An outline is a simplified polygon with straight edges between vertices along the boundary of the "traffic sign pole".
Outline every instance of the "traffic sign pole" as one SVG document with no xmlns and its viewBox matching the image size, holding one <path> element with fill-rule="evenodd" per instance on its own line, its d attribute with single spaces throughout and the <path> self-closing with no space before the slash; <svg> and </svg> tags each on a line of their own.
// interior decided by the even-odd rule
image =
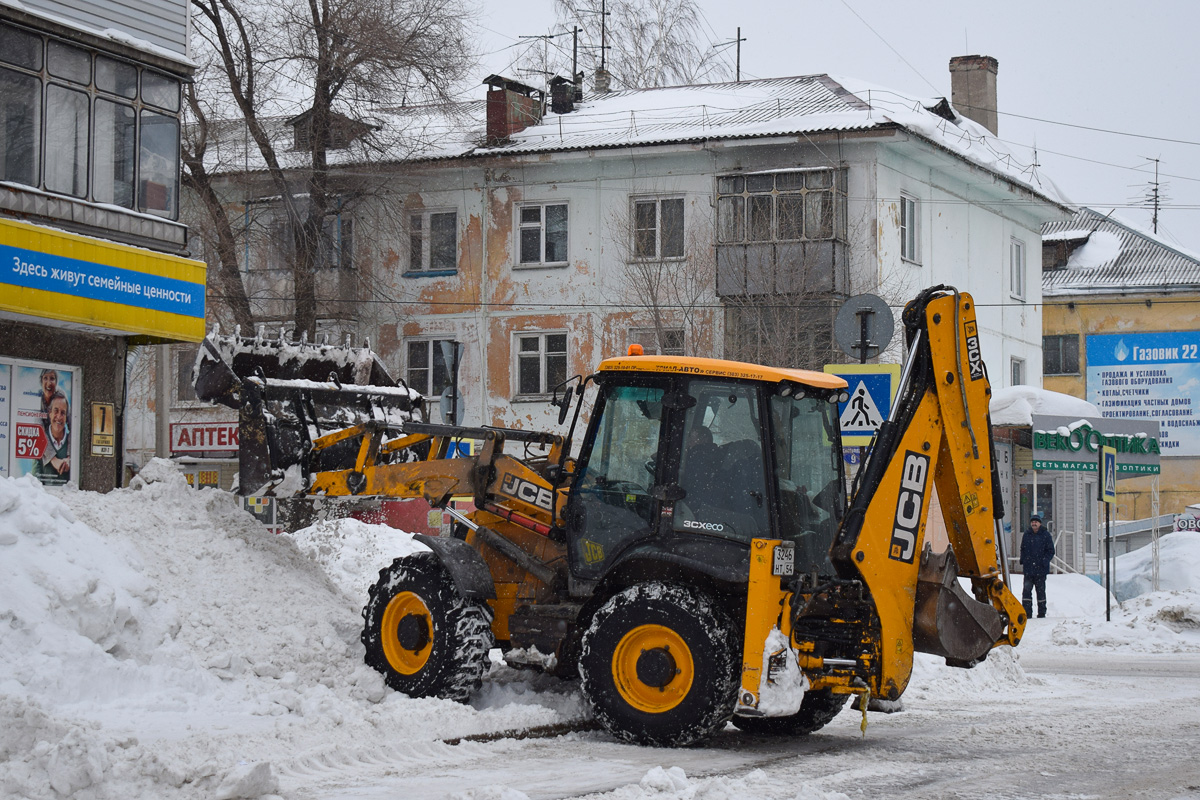
<svg viewBox="0 0 1200 800">
<path fill-rule="evenodd" d="M 1111 600 L 1113 593 L 1113 561 L 1111 529 L 1111 509 L 1116 500 L 1116 448 L 1105 445 L 1100 447 L 1098 468 L 1101 490 L 1100 497 L 1105 506 L 1105 538 L 1106 596 L 1106 621 L 1111 621 Z"/>
</svg>

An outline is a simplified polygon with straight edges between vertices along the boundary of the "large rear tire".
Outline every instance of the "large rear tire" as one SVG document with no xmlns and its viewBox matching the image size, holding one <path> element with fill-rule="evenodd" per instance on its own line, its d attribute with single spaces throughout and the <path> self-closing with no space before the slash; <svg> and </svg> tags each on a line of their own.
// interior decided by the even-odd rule
<svg viewBox="0 0 1200 800">
<path fill-rule="evenodd" d="M 731 717 L 736 703 L 738 662 L 731 639 L 731 625 L 725 612 L 709 597 L 682 586 L 655 582 L 636 585 L 613 596 L 596 613 L 583 637 L 579 667 L 584 693 L 597 720 L 610 734 L 625 741 L 654 746 L 686 746 L 716 733 Z"/>
<path fill-rule="evenodd" d="M 465 599 L 458 592 L 450 576 L 431 552 L 396 558 L 390 567 L 381 570 L 378 582 L 369 589 L 369 600 L 363 611 L 365 624 L 361 636 L 367 664 L 381 673 L 390 688 L 414 697 L 437 697 L 465 702 L 480 685 L 487 666 L 487 656 L 494 642 L 490 626 L 491 614 L 484 604 Z"/>
<path fill-rule="evenodd" d="M 784 717 L 750 717 L 736 716 L 731 720 L 737 728 L 751 734 L 778 736 L 798 736 L 813 733 L 828 724 L 843 708 L 849 696 L 834 694 L 829 690 L 807 692 L 804 697 L 800 709 L 795 715 Z"/>
</svg>

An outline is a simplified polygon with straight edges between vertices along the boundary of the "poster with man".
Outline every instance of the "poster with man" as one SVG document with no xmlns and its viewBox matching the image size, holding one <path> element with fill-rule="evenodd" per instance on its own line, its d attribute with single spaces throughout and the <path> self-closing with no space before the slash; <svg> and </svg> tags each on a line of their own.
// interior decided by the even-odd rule
<svg viewBox="0 0 1200 800">
<path fill-rule="evenodd" d="M 72 433 L 74 372 L 69 369 L 16 366 L 13 371 L 12 412 L 14 443 L 12 473 L 14 477 L 31 474 L 47 485 L 61 485 L 75 482 Z"/>
</svg>

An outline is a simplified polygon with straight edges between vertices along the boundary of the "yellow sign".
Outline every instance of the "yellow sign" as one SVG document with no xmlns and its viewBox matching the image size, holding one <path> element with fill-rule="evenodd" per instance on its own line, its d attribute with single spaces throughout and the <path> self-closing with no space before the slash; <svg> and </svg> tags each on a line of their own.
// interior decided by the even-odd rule
<svg viewBox="0 0 1200 800">
<path fill-rule="evenodd" d="M 91 455 L 110 457 L 114 456 L 115 440 L 115 423 L 114 404 L 110 403 L 92 402 L 92 406 Z"/>
<path fill-rule="evenodd" d="M 0 219 L 0 311 L 78 324 L 106 332 L 143 336 L 156 340 L 201 342 L 204 333 L 206 267 L 203 262 L 12 220 Z"/>
</svg>

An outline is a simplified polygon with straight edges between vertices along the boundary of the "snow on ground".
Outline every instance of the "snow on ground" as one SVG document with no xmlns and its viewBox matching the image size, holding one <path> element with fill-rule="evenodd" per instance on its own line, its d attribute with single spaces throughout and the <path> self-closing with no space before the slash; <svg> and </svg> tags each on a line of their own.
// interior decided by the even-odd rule
<svg viewBox="0 0 1200 800">
<path fill-rule="evenodd" d="M 45 489 L 30 478 L 0 480 L 0 797 L 36 800 L 66 797 L 128 800 L 297 796 L 321 770 L 352 773 L 361 766 L 422 761 L 446 739 L 582 721 L 587 715 L 575 685 L 496 664 L 471 705 L 408 698 L 386 689 L 379 675 L 363 665 L 358 637 L 366 588 L 393 557 L 422 547 L 404 533 L 351 520 L 320 524 L 291 535 L 268 535 L 226 492 L 191 489 L 166 461 L 150 463 L 132 487 L 107 494 Z M 1000 648 L 974 670 L 951 669 L 933 657 L 919 656 L 904 704 L 915 709 L 935 698 L 1004 695 L 1041 683 L 1020 668 L 1021 653 L 1069 650 L 1142 653 L 1200 652 L 1200 535 L 1162 537 L 1173 568 L 1162 568 L 1162 591 L 1114 604 L 1113 622 L 1104 622 L 1104 589 L 1082 576 L 1051 576 L 1048 619 L 1032 620 L 1018 649 Z M 803 786 L 775 787 L 763 771 L 692 779 L 676 766 L 656 767 L 606 797 L 674 799 L 768 797 L 838 800 L 846 795 Z M 490 776 L 488 786 L 462 786 L 458 796 L 475 800 L 522 800 L 526 795 L 505 785 L 522 772 L 520 749 L 510 766 Z M 573 734 L 564 740 L 573 753 L 611 744 L 602 734 Z M 1129 554 L 1117 568 L 1132 584 L 1149 568 Z"/>
</svg>

